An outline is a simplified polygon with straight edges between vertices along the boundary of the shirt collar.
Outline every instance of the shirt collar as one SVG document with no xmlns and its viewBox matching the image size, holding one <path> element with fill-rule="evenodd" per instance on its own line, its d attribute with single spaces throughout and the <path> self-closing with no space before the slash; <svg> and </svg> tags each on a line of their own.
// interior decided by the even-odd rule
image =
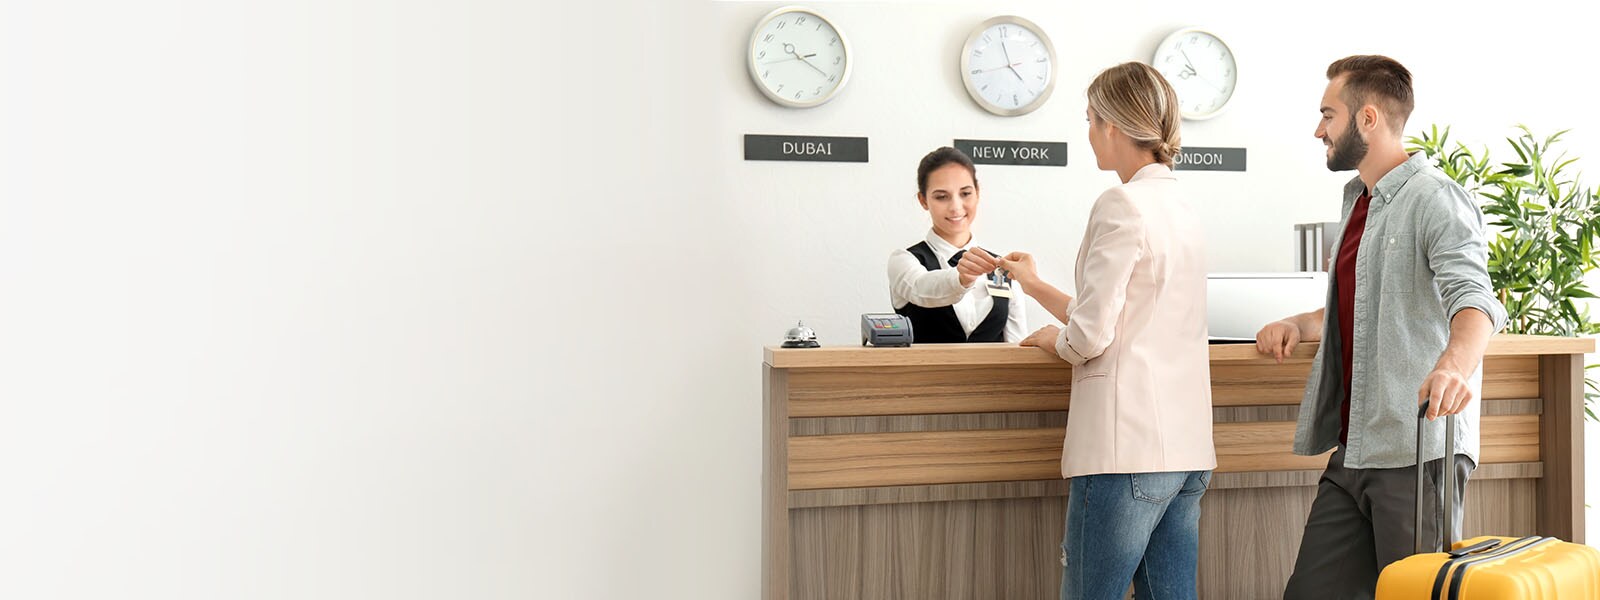
<svg viewBox="0 0 1600 600">
<path fill-rule="evenodd" d="M 1156 162 L 1145 166 L 1141 168 L 1130 178 L 1129 182 L 1150 178 L 1158 178 L 1175 179 L 1171 168 L 1162 163 Z"/>
<path fill-rule="evenodd" d="M 957 247 L 950 243 L 940 236 L 934 229 L 930 228 L 926 236 L 926 240 L 929 245 L 934 251 L 941 263 L 947 260 L 957 252 L 969 248 L 974 238 L 969 238 L 968 246 Z"/>
<path fill-rule="evenodd" d="M 1372 201 L 1386 204 L 1391 201 L 1410 178 L 1429 164 L 1429 160 L 1423 152 L 1414 152 L 1409 159 L 1396 167 L 1382 177 L 1370 192 L 1372 196 Z"/>
</svg>

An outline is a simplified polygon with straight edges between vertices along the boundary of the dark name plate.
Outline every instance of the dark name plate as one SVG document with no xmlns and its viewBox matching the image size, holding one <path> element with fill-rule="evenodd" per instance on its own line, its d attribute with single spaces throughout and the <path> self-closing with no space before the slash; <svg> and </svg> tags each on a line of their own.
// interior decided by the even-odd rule
<svg viewBox="0 0 1600 600">
<path fill-rule="evenodd" d="M 1180 153 L 1174 157 L 1174 170 L 1205 171 L 1234 171 L 1241 172 L 1246 171 L 1246 148 L 1192 147 L 1185 146 L 1181 148 Z"/>
<path fill-rule="evenodd" d="M 868 137 L 787 136 L 746 134 L 744 138 L 744 160 L 828 162 L 868 162 Z"/>
<path fill-rule="evenodd" d="M 1067 166 L 1067 143 L 1061 142 L 1010 141 L 990 140 L 970 140 L 956 139 L 953 146 L 967 154 L 977 164 L 1044 166 Z"/>
</svg>

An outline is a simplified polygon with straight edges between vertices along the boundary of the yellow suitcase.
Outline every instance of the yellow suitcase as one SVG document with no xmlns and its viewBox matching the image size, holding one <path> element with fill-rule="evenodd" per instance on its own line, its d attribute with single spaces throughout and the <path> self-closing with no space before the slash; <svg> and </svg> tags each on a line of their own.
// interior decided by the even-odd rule
<svg viewBox="0 0 1600 600">
<path fill-rule="evenodd" d="M 1600 551 L 1585 545 L 1564 542 L 1554 538 L 1535 536 L 1520 538 L 1489 536 L 1477 537 L 1450 544 L 1451 525 L 1445 520 L 1451 509 L 1454 494 L 1444 493 L 1439 525 L 1450 551 L 1423 553 L 1421 548 L 1423 471 L 1421 457 L 1421 418 L 1419 413 L 1416 526 L 1415 554 L 1387 566 L 1380 574 L 1376 594 L 1377 600 L 1508 600 L 1554 598 L 1584 600 L 1600 600 Z M 1453 455 L 1454 416 L 1446 418 L 1446 457 Z M 1445 461 L 1442 490 L 1453 490 L 1453 469 Z"/>
<path fill-rule="evenodd" d="M 1378 581 L 1376 597 L 1380 600 L 1402 599 L 1473 600 L 1485 599 L 1508 600 L 1553 598 L 1568 599 L 1600 599 L 1600 551 L 1588 546 L 1563 542 L 1554 538 L 1535 536 L 1520 538 L 1482 536 L 1457 542 L 1451 551 L 1417 554 L 1393 563 L 1383 570 Z"/>
</svg>

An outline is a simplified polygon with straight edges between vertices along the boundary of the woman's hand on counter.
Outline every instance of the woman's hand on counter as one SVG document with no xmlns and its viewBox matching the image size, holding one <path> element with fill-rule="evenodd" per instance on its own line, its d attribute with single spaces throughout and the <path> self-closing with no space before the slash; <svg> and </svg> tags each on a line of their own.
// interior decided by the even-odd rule
<svg viewBox="0 0 1600 600">
<path fill-rule="evenodd" d="M 1059 358 L 1056 348 L 1056 342 L 1060 333 L 1060 328 L 1054 325 L 1047 325 L 1022 340 L 1018 345 L 1026 347 L 1029 346 L 1037 347 L 1054 357 Z"/>
</svg>

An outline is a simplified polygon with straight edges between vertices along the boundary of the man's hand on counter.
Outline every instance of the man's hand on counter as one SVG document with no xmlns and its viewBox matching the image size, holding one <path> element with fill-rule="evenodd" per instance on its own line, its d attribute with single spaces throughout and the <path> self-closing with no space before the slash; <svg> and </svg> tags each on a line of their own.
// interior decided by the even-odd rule
<svg viewBox="0 0 1600 600">
<path fill-rule="evenodd" d="M 1321 341 L 1325 308 L 1309 312 L 1298 314 L 1266 325 L 1258 332 L 1256 346 L 1259 353 L 1275 357 L 1280 364 L 1291 355 L 1296 345 L 1300 342 Z"/>
<path fill-rule="evenodd" d="M 1054 325 L 1047 325 L 1022 340 L 1018 345 L 1026 347 L 1029 346 L 1037 347 L 1054 357 L 1059 358 L 1056 348 L 1056 342 L 1060 333 L 1060 328 Z"/>
<path fill-rule="evenodd" d="M 1280 365 L 1286 357 L 1291 355 L 1294 348 L 1301 340 L 1301 329 L 1292 318 L 1269 323 L 1257 333 L 1256 344 L 1258 352 L 1275 357 Z"/>
</svg>

